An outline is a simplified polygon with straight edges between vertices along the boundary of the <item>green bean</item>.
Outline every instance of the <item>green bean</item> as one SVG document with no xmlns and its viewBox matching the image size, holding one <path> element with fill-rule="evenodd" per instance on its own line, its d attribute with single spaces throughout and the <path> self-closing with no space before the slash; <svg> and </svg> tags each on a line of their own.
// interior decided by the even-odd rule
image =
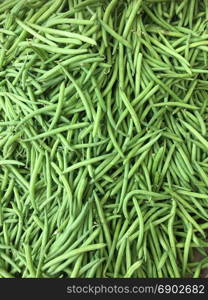
<svg viewBox="0 0 208 300">
<path fill-rule="evenodd" d="M 99 20 L 104 29 L 113 37 L 114 37 L 114 39 L 118 40 L 121 44 L 129 48 L 131 48 L 131 44 L 124 38 L 117 33 L 110 27 L 104 22 L 101 20 Z"/>
<path fill-rule="evenodd" d="M 141 130 L 141 126 L 138 118 L 135 111 L 134 110 L 125 94 L 123 91 L 120 91 L 120 94 L 123 101 L 130 114 L 131 115 L 133 120 L 135 124 L 136 130 L 137 128 L 138 134 Z"/>
<path fill-rule="evenodd" d="M 0 268 L 0 275 L 4 278 L 14 278 L 14 276 L 2 268 Z"/>
<path fill-rule="evenodd" d="M 190 132 L 191 133 L 207 148 L 208 148 L 208 142 L 202 137 L 200 133 L 199 134 L 197 130 L 196 130 L 190 125 L 186 122 L 181 120 L 181 122 Z"/>
<path fill-rule="evenodd" d="M 136 262 L 129 268 L 127 272 L 124 276 L 124 278 L 128 278 L 132 277 L 132 275 L 137 269 L 141 267 L 142 263 L 142 260 L 141 260 L 137 262 Z"/>
<path fill-rule="evenodd" d="M 24 244 L 25 254 L 26 256 L 27 266 L 29 273 L 30 276 L 34 278 L 35 276 L 35 272 L 33 264 L 31 255 L 30 248 L 28 244 Z"/>
<path fill-rule="evenodd" d="M 83 253 L 90 251 L 97 250 L 95 249 L 100 249 L 106 246 L 104 243 L 100 243 L 102 244 L 96 244 L 83 247 L 78 248 L 74 250 L 69 251 L 69 252 L 55 258 L 44 265 L 43 270 L 47 269 L 49 267 L 66 259 L 68 259 L 72 257 L 80 254 Z"/>
<path fill-rule="evenodd" d="M 70 18 L 64 18 L 58 17 L 55 19 L 50 20 L 46 23 L 47 27 L 50 27 L 54 25 L 63 24 L 63 23 L 65 24 L 69 24 L 86 25 L 93 25 L 94 23 L 94 21 L 92 20 L 76 19 Z"/>
<path fill-rule="evenodd" d="M 21 44 L 20 42 L 20 46 L 24 47 L 28 47 L 42 49 L 48 52 L 62 54 L 71 55 L 82 54 L 87 52 L 87 50 L 85 49 L 71 49 L 55 47 L 55 46 L 53 47 L 46 45 L 38 43 L 30 42 L 26 43 L 22 42 Z"/>
<path fill-rule="evenodd" d="M 44 32 L 51 34 L 54 34 L 70 38 L 72 38 L 80 40 L 80 41 L 88 43 L 92 45 L 96 45 L 96 41 L 95 41 L 92 39 L 82 35 L 76 33 L 64 31 L 51 28 L 41 26 L 34 24 L 29 23 L 29 25 L 33 28 L 38 30 Z"/>
<path fill-rule="evenodd" d="M 31 34 L 38 39 L 47 44 L 51 46 L 56 46 L 56 44 L 51 41 L 50 41 L 36 32 L 28 26 L 22 22 L 18 19 L 16 19 L 17 24 L 18 24 L 25 30 Z"/>
<path fill-rule="evenodd" d="M 90 164 L 95 163 L 101 160 L 105 160 L 107 158 L 112 156 L 111 152 L 110 154 L 106 154 L 101 156 L 96 157 L 80 162 L 76 164 L 74 164 L 66 169 L 65 171 L 64 169 L 64 173 L 68 173 L 74 170 L 75 169 L 79 168 L 83 166 L 89 165 Z"/>
<path fill-rule="evenodd" d="M 205 277 L 208 266 L 207 260 L 208 198 L 207 194 L 208 178 L 207 138 L 208 60 L 207 23 L 208 1 L 134 0 L 123 1 L 113 0 L 43 0 L 0 0 L 0 201 L 0 277 L 5 278 L 124 278 L 192 278 Z"/>
<path fill-rule="evenodd" d="M 80 61 L 82 61 L 82 63 L 86 62 L 86 63 L 91 59 L 95 61 L 101 61 L 104 59 L 99 57 L 97 59 L 96 56 L 98 55 L 94 54 L 79 54 L 81 55 L 77 55 L 66 60 L 61 62 L 61 64 L 56 65 L 56 66 L 49 70 L 44 73 L 39 79 L 44 81 L 46 80 L 58 72 L 64 67 L 71 64 L 72 67 L 74 65 L 72 64 L 78 62 L 80 65 Z"/>
<path fill-rule="evenodd" d="M 142 245 L 143 238 L 144 234 L 144 223 L 141 210 L 138 204 L 138 203 L 134 197 L 133 199 L 134 205 L 138 215 L 139 221 L 140 230 L 139 231 L 139 237 L 137 243 L 137 249 L 139 250 Z"/>
<path fill-rule="evenodd" d="M 56 124 L 61 113 L 61 111 L 63 104 L 64 99 L 65 87 L 65 83 L 63 82 L 60 87 L 59 102 L 58 102 L 55 114 L 51 124 L 49 128 L 49 130 L 53 130 L 52 129 L 55 125 Z"/>
<path fill-rule="evenodd" d="M 137 14 L 140 7 L 142 3 L 142 1 L 140 0 L 139 1 L 135 1 L 133 8 L 129 17 L 126 24 L 124 29 L 123 36 L 125 38 L 127 38 L 128 35 L 132 25 L 135 17 L 136 17 L 136 13 Z"/>
<path fill-rule="evenodd" d="M 189 252 L 191 238 L 192 236 L 192 228 L 191 224 L 188 228 L 187 236 L 186 239 L 184 247 L 183 265 L 183 277 L 185 274 L 185 272 L 187 264 Z"/>
<path fill-rule="evenodd" d="M 80 123 L 69 125 L 68 125 L 61 127 L 56 128 L 38 135 L 32 137 L 24 140 L 25 142 L 30 141 L 32 141 L 38 139 L 43 138 L 57 134 L 64 131 L 71 130 L 79 128 L 87 127 L 86 126 L 90 123 L 86 122 L 82 122 L 84 123 Z"/>
<path fill-rule="evenodd" d="M 69 79 L 71 80 L 77 91 L 82 101 L 84 106 L 85 106 L 87 114 L 90 120 L 92 119 L 92 113 L 90 105 L 87 100 L 85 96 L 76 82 L 70 74 L 64 69 L 64 71 Z"/>
</svg>

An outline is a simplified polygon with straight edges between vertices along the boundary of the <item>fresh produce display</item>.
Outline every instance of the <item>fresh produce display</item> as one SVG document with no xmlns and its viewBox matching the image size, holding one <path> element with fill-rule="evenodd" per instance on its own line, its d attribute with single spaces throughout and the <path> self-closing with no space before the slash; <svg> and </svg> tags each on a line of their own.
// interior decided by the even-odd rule
<svg viewBox="0 0 208 300">
<path fill-rule="evenodd" d="M 111 278 L 145 278 L 206 277 L 208 268 L 208 46 L 208 0 L 0 0 L 0 278 L 71 278 L 75 277 L 90 278 L 106 277 Z"/>
</svg>

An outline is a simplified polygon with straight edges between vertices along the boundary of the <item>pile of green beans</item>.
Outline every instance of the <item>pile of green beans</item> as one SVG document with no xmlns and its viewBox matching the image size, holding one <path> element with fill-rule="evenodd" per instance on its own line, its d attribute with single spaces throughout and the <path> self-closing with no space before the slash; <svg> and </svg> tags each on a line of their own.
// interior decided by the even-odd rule
<svg viewBox="0 0 208 300">
<path fill-rule="evenodd" d="M 207 276 L 208 264 L 208 38 L 208 0 L 19 0 L 0 0 L 0 277 L 73 278 L 114 277 L 158 278 L 195 277 Z"/>
</svg>

